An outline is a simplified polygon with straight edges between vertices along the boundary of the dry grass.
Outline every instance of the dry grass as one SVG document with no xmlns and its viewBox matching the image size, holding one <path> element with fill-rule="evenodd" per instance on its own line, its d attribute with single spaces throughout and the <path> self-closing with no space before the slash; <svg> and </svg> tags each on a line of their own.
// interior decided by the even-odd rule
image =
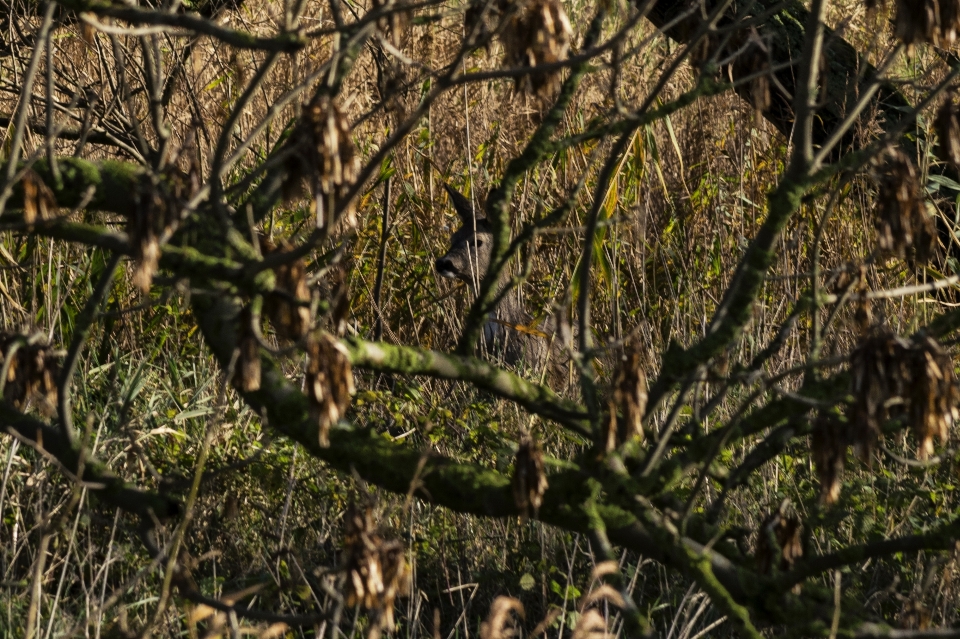
<svg viewBox="0 0 960 639">
<path fill-rule="evenodd" d="M 365 488 L 272 436 L 232 393 L 218 401 L 218 373 L 196 335 L 182 288 L 163 296 L 137 294 L 126 271 L 108 304 L 108 330 L 96 334 L 77 379 L 76 413 L 89 416 L 91 451 L 134 483 L 186 490 L 210 420 L 216 420 L 208 468 L 218 469 L 204 482 L 186 547 L 195 560 L 191 578 L 212 597 L 261 583 L 248 603 L 277 611 L 332 605 L 338 584 L 323 571 L 339 564 L 340 521 L 350 495 Z M 636 132 L 611 187 L 593 298 L 595 341 L 613 346 L 636 334 L 646 375 L 654 379 L 671 340 L 687 346 L 702 336 L 736 265 L 763 218 L 765 198 L 784 170 L 789 143 L 734 95 L 724 93 Z M 455 224 L 440 184 L 448 181 L 482 199 L 540 121 L 547 102 L 515 94 L 509 79 L 469 85 L 441 97 L 394 153 L 390 233 L 381 307 L 386 341 L 444 350 L 454 346 L 470 301 L 466 291 L 439 280 L 432 268 Z M 406 637 L 433 633 L 433 609 L 440 609 L 443 633 L 470 635 L 497 594 L 518 596 L 532 621 L 559 605 L 563 611 L 548 637 L 575 626 L 574 637 L 620 631 L 592 608 L 580 617 L 573 599 L 590 588 L 590 568 L 598 562 L 585 540 L 533 523 L 480 520 L 381 494 L 381 518 L 407 542 L 416 589 L 396 613 Z M 41 580 L 40 631 L 57 637 L 77 624 L 87 636 L 122 636 L 122 627 L 142 628 L 162 577 L 147 561 L 124 516 L 100 507 L 71 513 L 53 539 Z M 580 443 L 508 405 L 453 382 L 360 376 L 353 420 L 451 455 L 506 471 L 521 432 L 536 431 L 548 454 L 565 459 Z M 31 325 L 62 346 L 104 257 L 68 244 L 4 234 L 0 240 L 0 321 L 4 327 Z M 8 437 L 0 442 L 4 470 L 0 499 L 1 633 L 12 638 L 23 629 L 42 530 L 72 497 L 71 486 L 55 469 Z M 165 114 L 174 153 L 195 127 L 203 166 L 209 167 L 219 131 L 264 55 L 220 46 L 210 40 L 160 39 L 165 64 L 186 58 Z M 835 524 L 832 540 L 822 531 L 809 540 L 815 549 L 855 539 L 866 529 L 905 530 L 914 504 L 885 503 L 882 493 L 914 471 L 896 465 L 862 489 L 875 519 L 832 521 L 831 515 L 808 511 L 812 471 L 803 456 L 787 456 L 762 467 L 754 480 L 729 497 L 728 524 L 752 531 L 783 496 L 793 497 L 802 518 Z M 143 76 L 128 71 L 129 98 L 118 93 L 110 39 L 102 33 L 87 42 L 76 24 L 61 28 L 54 59 L 58 100 L 69 105 L 77 92 L 91 91 L 101 103 L 124 104 L 96 127 L 124 129 L 133 118 L 156 143 Z M 729 352 L 729 366 L 748 362 L 770 342 L 809 282 L 811 241 L 823 209 L 806 205 L 784 235 L 750 326 Z M 691 638 L 713 626 L 719 616 L 691 583 L 629 552 L 621 559 L 634 597 L 666 637 Z M 415 106 L 423 88 L 422 70 L 411 66 L 399 74 L 396 104 L 384 112 L 373 53 L 365 47 L 341 95 L 354 140 L 365 158 Z M 522 297 L 538 315 L 569 305 L 589 191 L 582 192 L 566 225 L 538 239 Z M 572 147 L 524 176 L 512 209 L 515 229 L 562 202 L 584 173 L 593 184 L 606 143 Z M 903 591 L 925 596 L 935 624 L 955 622 L 958 600 L 952 582 L 955 557 L 919 557 L 901 566 L 902 576 L 878 570 L 867 587 L 874 607 L 896 607 Z M 376 320 L 372 301 L 381 224 L 379 187 L 360 197 L 356 235 L 345 234 L 352 329 L 366 335 Z M 872 255 L 872 186 L 857 179 L 844 194 L 823 234 L 820 267 L 825 274 Z M 236 123 L 233 142 L 245 139 L 280 98 L 330 52 L 331 38 L 320 37 L 295 56 L 282 56 Z M 621 101 L 632 104 L 646 95 L 676 50 L 645 23 L 630 35 L 624 50 L 652 36 L 651 45 L 617 69 Z M 453 58 L 462 36 L 460 7 L 447 6 L 438 21 L 410 27 L 402 43 L 405 54 L 436 69 Z M 579 133 L 591 119 L 612 109 L 609 68 L 589 74 L 567 115 L 560 135 Z M 885 15 L 867 16 L 855 2 L 831 3 L 831 25 L 846 21 L 845 37 L 863 51 L 889 51 L 889 41 L 872 41 Z M 933 303 L 921 296 L 875 303 L 872 311 L 903 335 L 933 318 Z M 283 20 L 280 4 L 263 1 L 229 13 L 230 24 L 254 33 L 270 33 Z M 254 167 L 277 142 L 283 126 L 298 115 L 302 99 L 287 104 L 230 175 Z M 308 204 L 297 201 L 271 219 L 268 232 L 285 239 L 310 232 Z M 809 330 L 797 330 L 764 372 L 773 375 L 804 364 Z M 872 290 L 915 281 L 902 262 L 873 263 L 866 270 Z M 853 310 L 842 313 L 823 350 L 826 357 L 849 352 L 856 340 Z M 13 55 L 0 84 L 0 114 L 12 113 L 25 60 Z M 919 56 L 905 72 L 927 84 L 943 74 L 943 62 Z M 684 66 L 660 95 L 667 102 L 693 84 L 694 72 Z M 163 617 L 157 632 L 173 636 L 185 631 L 185 606 Z M 497 45 L 466 60 L 476 70 L 496 69 L 501 55 Z M 330 26 L 327 5 L 318 2 L 301 19 L 308 29 Z M 143 50 L 134 38 L 119 37 L 130 70 L 142 67 Z M 124 150 L 88 143 L 81 154 L 90 160 L 125 156 Z M 735 412 L 743 396 L 731 396 L 703 428 L 708 431 Z M 588 19 L 589 6 L 567 6 L 578 32 Z M 956 502 L 951 493 L 938 496 L 933 507 L 950 510 Z M 724 460 L 735 466 L 761 434 Z M 72 155 L 77 142 L 60 139 L 54 151 Z M 27 151 L 43 150 L 42 135 L 30 134 Z M 705 399 L 718 387 L 708 380 L 696 392 Z M 884 590 L 896 578 L 912 585 L 891 593 Z M 113 223 L 111 217 L 88 212 L 90 222 Z M 709 481 L 700 505 L 718 496 Z M 785 391 L 797 388 L 796 374 L 781 382 Z M 123 593 L 100 617 L 113 592 Z"/>
</svg>

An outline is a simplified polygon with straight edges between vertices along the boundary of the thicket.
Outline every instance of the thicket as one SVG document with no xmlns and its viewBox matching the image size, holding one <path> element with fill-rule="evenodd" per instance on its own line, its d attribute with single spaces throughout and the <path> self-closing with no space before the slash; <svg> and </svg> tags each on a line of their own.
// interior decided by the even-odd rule
<svg viewBox="0 0 960 639">
<path fill-rule="evenodd" d="M 958 614 L 957 377 L 960 122 L 957 0 L 704 0 L 700 1 L 418 0 L 3 1 L 0 58 L 0 451 L 0 628 L 5 637 L 378 637 L 649 636 L 954 637 Z M 433 269 L 459 224 L 443 185 L 464 192 L 492 230 L 491 268 L 473 285 L 442 280 Z M 535 321 L 507 329 L 559 343 L 563 379 L 529 363 L 507 364 L 484 341 L 484 325 L 501 295 L 516 295 Z"/>
</svg>

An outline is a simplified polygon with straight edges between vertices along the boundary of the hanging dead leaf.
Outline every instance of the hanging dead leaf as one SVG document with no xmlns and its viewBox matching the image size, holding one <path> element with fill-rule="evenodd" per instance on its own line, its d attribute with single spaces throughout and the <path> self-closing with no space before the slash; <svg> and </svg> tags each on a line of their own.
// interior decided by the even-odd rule
<svg viewBox="0 0 960 639">
<path fill-rule="evenodd" d="M 849 437 L 856 455 L 869 464 L 872 460 L 872 452 L 878 439 L 882 423 L 888 419 L 891 404 L 888 400 L 902 397 L 909 375 L 906 355 L 910 345 L 885 329 L 877 329 L 874 333 L 862 339 L 859 346 L 851 354 L 850 362 L 851 376 L 851 392 L 854 398 L 849 417 Z"/>
<path fill-rule="evenodd" d="M 312 324 L 309 306 L 310 298 L 310 291 L 307 284 L 306 264 L 302 258 L 296 258 L 274 267 L 275 281 L 274 291 L 266 295 L 264 301 L 264 310 L 279 338 L 290 340 L 298 340 L 306 335 Z M 279 250 L 288 251 L 292 248 L 284 242 L 279 248 L 268 239 L 260 237 L 260 253 L 265 257 L 275 253 Z"/>
<path fill-rule="evenodd" d="M 956 0 L 896 0 L 895 36 L 912 49 L 912 45 L 926 42 L 947 48 L 953 45 L 960 30 L 960 2 Z"/>
<path fill-rule="evenodd" d="M 908 413 L 913 430 L 918 442 L 918 458 L 925 459 L 934 453 L 933 439 L 937 438 L 946 443 L 950 430 L 960 415 L 957 406 L 960 399 L 960 388 L 954 370 L 953 360 L 935 340 L 927 336 L 917 337 L 911 339 L 910 360 L 910 378 L 907 389 Z"/>
<path fill-rule="evenodd" d="M 234 378 L 234 383 L 242 392 L 253 392 L 260 389 L 261 377 L 261 367 L 259 345 L 253 324 L 254 318 L 249 304 L 242 309 L 239 317 L 238 344 L 239 353 L 235 367 Z"/>
<path fill-rule="evenodd" d="M 22 184 L 24 196 L 24 221 L 28 227 L 33 226 L 37 220 L 45 221 L 53 217 L 52 213 L 56 208 L 56 201 L 53 193 L 37 173 L 31 169 L 23 175 Z"/>
<path fill-rule="evenodd" d="M 877 214 L 878 245 L 882 251 L 891 256 L 895 256 L 922 263 L 928 261 L 932 253 L 935 233 L 933 218 L 928 212 L 917 170 L 912 161 L 900 149 L 892 149 L 885 154 L 878 179 Z"/>
<path fill-rule="evenodd" d="M 606 446 L 608 452 L 615 449 L 626 440 L 634 437 L 642 440 L 644 436 L 642 421 L 646 409 L 647 397 L 647 383 L 646 376 L 642 368 L 642 353 L 638 340 L 630 339 L 625 343 L 621 359 L 614 379 L 612 396 L 609 403 L 610 421 Z M 617 427 L 617 414 L 618 408 L 622 416 L 624 428 L 622 433 Z"/>
<path fill-rule="evenodd" d="M 386 540 L 375 527 L 372 505 L 368 503 L 362 507 L 352 504 L 345 514 L 344 549 L 344 569 L 348 576 L 346 584 L 346 605 L 351 606 L 360 605 L 369 610 L 380 611 L 380 628 L 391 629 L 394 625 L 393 611 L 395 598 L 408 596 L 410 587 L 410 570 L 405 558 L 404 547 L 400 540 Z"/>
<path fill-rule="evenodd" d="M 524 607 L 520 601 L 512 597 L 498 596 L 492 603 L 487 618 L 480 624 L 480 639 L 512 639 L 518 636 L 518 628 L 513 616 L 515 614 L 521 619 L 525 618 Z"/>
<path fill-rule="evenodd" d="M 56 413 L 58 397 L 57 382 L 59 375 L 58 359 L 54 351 L 40 334 L 29 336 L 24 334 L 2 332 L 0 336 L 0 370 L 7 369 L 6 378 L 0 381 L 3 385 L 3 398 L 19 409 L 23 409 L 31 402 L 35 402 L 42 413 L 48 416 Z"/>
<path fill-rule="evenodd" d="M 309 186 L 315 211 L 317 228 L 333 229 L 341 220 L 349 227 L 356 226 L 355 206 L 351 203 L 335 218 L 339 201 L 345 196 L 357 178 L 360 167 L 360 159 L 350 136 L 350 123 L 327 94 L 319 90 L 309 104 L 304 106 L 302 119 L 290 140 L 294 150 L 288 161 L 283 189 L 286 200 L 298 196 L 301 182 L 305 180 Z"/>
<path fill-rule="evenodd" d="M 842 483 L 842 475 L 848 443 L 846 425 L 840 421 L 837 416 L 827 412 L 821 412 L 818 416 L 813 427 L 810 440 L 811 452 L 820 487 L 820 499 L 823 504 L 835 504 L 839 497 Z"/>
<path fill-rule="evenodd" d="M 343 345 L 329 334 L 321 333 L 309 339 L 307 347 L 307 364 L 305 376 L 305 389 L 309 402 L 312 419 L 317 420 L 319 431 L 318 435 L 320 447 L 329 447 L 329 428 L 343 417 L 349 405 L 351 396 L 355 391 L 353 379 L 348 353 Z"/>
<path fill-rule="evenodd" d="M 134 193 L 134 208 L 128 216 L 127 231 L 135 263 L 133 283 L 145 293 L 149 290 L 159 262 L 161 244 L 169 238 L 178 225 L 181 209 L 194 194 L 198 181 L 178 169 L 175 165 L 171 165 L 158 174 L 145 174 L 140 180 Z"/>
<path fill-rule="evenodd" d="M 377 21 L 378 29 L 395 48 L 399 50 L 403 49 L 408 31 L 410 16 L 409 10 L 405 9 L 403 0 L 373 0 L 374 10 L 386 12 Z"/>
<path fill-rule="evenodd" d="M 755 110 L 755 114 L 758 121 L 764 112 L 769 110 L 772 104 L 771 87 L 772 68 L 771 63 L 771 53 L 767 44 L 756 29 L 751 29 L 737 49 L 740 51 L 732 66 L 732 78 L 750 78 L 748 86 L 748 100 Z"/>
<path fill-rule="evenodd" d="M 544 95 L 554 92 L 559 86 L 560 70 L 537 70 L 537 66 L 555 63 L 566 59 L 573 30 L 560 0 L 518 0 L 506 6 L 507 22 L 500 37 L 504 47 L 504 65 L 509 67 L 532 68 L 531 72 L 517 77 L 514 84 L 518 90 Z"/>
<path fill-rule="evenodd" d="M 515 459 L 512 484 L 515 501 L 522 520 L 526 520 L 531 514 L 536 515 L 542 502 L 543 496 L 548 486 L 548 482 L 544 471 L 543 454 L 540 448 L 530 435 L 524 435 L 520 443 Z"/>
<path fill-rule="evenodd" d="M 852 393 L 854 397 L 850 418 L 851 427 L 850 436 L 856 453 L 863 459 L 868 459 L 884 422 L 894 416 L 906 415 L 918 441 L 918 456 L 922 459 L 933 453 L 933 439 L 946 440 L 953 425 L 960 415 L 956 406 L 960 400 L 960 387 L 954 372 L 952 359 L 935 340 L 922 334 L 905 341 L 886 330 L 879 330 L 864 339 L 851 356 Z"/>
<path fill-rule="evenodd" d="M 956 105 L 954 92 L 949 92 L 945 98 L 937 114 L 934 125 L 939 143 L 938 154 L 942 160 L 951 164 L 956 169 L 960 169 L 960 105 Z"/>
<path fill-rule="evenodd" d="M 802 525 L 799 518 L 786 499 L 779 505 L 777 510 L 768 515 L 761 524 L 758 531 L 756 558 L 759 571 L 763 574 L 770 574 L 775 561 L 779 571 L 788 571 L 803 553 L 801 538 Z"/>
</svg>

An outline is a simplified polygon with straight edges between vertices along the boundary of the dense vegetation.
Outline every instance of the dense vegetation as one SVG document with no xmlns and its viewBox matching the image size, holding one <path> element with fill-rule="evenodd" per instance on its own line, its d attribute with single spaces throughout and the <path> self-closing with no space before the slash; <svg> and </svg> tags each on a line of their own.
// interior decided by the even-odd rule
<svg viewBox="0 0 960 639">
<path fill-rule="evenodd" d="M 644 636 L 953 637 L 960 608 L 956 575 L 960 537 L 957 352 L 960 130 L 957 0 L 721 0 L 570 3 L 559 0 L 191 1 L 128 3 L 117 0 L 0 3 L 0 122 L 5 130 L 0 158 L 0 630 L 4 637 L 301 636 L 561 637 Z M 491 242 L 489 268 L 471 283 L 444 281 L 433 268 L 460 223 L 445 184 L 464 193 Z M 490 340 L 488 318 L 505 295 L 524 307 L 532 321 L 501 327 L 528 340 L 550 340 L 551 362 L 507 361 Z"/>
</svg>

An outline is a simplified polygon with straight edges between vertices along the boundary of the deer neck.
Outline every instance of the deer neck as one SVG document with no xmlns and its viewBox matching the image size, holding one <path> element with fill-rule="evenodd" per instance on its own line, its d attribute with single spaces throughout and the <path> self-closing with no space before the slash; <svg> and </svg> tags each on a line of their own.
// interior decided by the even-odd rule
<svg viewBox="0 0 960 639">
<path fill-rule="evenodd" d="M 504 322 L 516 325 L 526 323 L 526 312 L 522 304 L 518 298 L 518 290 L 511 290 L 501 297 L 497 305 L 495 306 L 491 315 Z M 505 283 L 499 287 L 498 295 L 502 293 L 506 285 Z"/>
</svg>

